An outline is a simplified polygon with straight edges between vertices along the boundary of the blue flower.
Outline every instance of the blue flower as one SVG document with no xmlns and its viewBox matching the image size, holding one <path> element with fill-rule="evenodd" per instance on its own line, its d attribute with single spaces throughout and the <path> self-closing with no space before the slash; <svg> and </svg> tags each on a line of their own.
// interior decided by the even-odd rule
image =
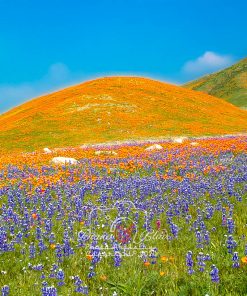
<svg viewBox="0 0 247 296">
<path fill-rule="evenodd" d="M 0 295 L 4 296 L 8 296 L 9 294 L 10 289 L 8 285 L 4 285 L 1 290 L 2 294 Z"/>
<path fill-rule="evenodd" d="M 219 283 L 220 279 L 219 276 L 219 272 L 218 268 L 214 265 L 212 265 L 210 274 L 212 282 L 217 283 Z"/>
</svg>

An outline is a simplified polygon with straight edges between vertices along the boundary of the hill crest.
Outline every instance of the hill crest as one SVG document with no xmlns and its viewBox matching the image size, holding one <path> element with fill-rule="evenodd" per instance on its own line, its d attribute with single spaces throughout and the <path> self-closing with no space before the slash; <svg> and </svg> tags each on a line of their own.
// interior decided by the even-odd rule
<svg viewBox="0 0 247 296">
<path fill-rule="evenodd" d="M 67 88 L 29 101 L 5 113 L 0 116 L 0 140 L 2 149 L 32 150 L 46 146 L 53 147 L 71 146 L 86 143 L 96 143 L 110 141 L 182 135 L 209 135 L 245 132 L 247 127 L 247 112 L 243 111 L 232 105 L 217 98 L 191 90 L 150 79 L 139 77 L 104 77 Z"/>
<path fill-rule="evenodd" d="M 200 91 L 223 99 L 235 105 L 243 108 L 247 108 L 247 58 L 244 58 L 235 64 L 227 68 L 222 70 L 202 77 L 193 81 L 184 84 L 184 87 L 195 90 Z"/>
</svg>

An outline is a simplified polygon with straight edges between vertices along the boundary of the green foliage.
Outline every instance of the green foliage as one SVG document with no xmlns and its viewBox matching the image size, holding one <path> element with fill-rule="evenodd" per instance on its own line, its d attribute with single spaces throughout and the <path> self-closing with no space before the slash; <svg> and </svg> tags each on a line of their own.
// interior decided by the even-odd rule
<svg viewBox="0 0 247 296">
<path fill-rule="evenodd" d="M 231 103 L 235 105 L 243 108 L 247 108 L 247 57 L 239 62 L 228 68 L 223 70 L 203 77 L 191 82 L 185 84 L 184 87 L 195 90 L 204 92 L 217 97 L 222 98 Z"/>
</svg>

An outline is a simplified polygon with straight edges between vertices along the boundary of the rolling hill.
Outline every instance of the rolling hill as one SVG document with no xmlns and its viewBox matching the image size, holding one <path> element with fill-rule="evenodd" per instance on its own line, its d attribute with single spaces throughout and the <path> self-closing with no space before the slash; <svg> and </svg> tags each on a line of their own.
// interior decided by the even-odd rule
<svg viewBox="0 0 247 296">
<path fill-rule="evenodd" d="M 195 90 L 204 92 L 217 97 L 222 98 L 231 103 L 242 108 L 247 108 L 247 57 L 232 66 L 216 73 L 211 74 L 198 79 L 194 81 L 188 83 L 184 85 L 184 87 Z"/>
<path fill-rule="evenodd" d="M 209 95 L 165 83 L 144 78 L 132 77 L 107 77 L 83 83 L 31 100 L 5 113 L 0 116 L 0 151 L 30 151 L 47 147 L 57 147 L 79 145 L 85 143 L 94 143 L 119 140 L 140 139 L 181 135 L 213 135 L 245 132 L 247 128 L 247 112 L 240 109 L 222 100 Z"/>
</svg>

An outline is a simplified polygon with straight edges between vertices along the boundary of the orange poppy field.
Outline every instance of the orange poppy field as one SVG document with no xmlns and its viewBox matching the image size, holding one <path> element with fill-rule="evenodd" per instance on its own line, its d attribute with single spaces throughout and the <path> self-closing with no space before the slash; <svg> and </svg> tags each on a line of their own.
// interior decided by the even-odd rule
<svg viewBox="0 0 247 296">
<path fill-rule="evenodd" d="M 239 109 L 235 106 L 215 97 L 199 92 L 173 85 L 145 78 L 131 77 L 106 77 L 76 85 L 29 101 L 5 113 L 0 116 L 0 130 L 1 152 L 18 151 L 33 151 L 47 146 L 52 148 L 117 141 L 131 140 L 143 140 L 152 138 L 159 139 L 177 136 L 199 136 L 244 133 L 247 128 L 247 112 Z"/>
</svg>

